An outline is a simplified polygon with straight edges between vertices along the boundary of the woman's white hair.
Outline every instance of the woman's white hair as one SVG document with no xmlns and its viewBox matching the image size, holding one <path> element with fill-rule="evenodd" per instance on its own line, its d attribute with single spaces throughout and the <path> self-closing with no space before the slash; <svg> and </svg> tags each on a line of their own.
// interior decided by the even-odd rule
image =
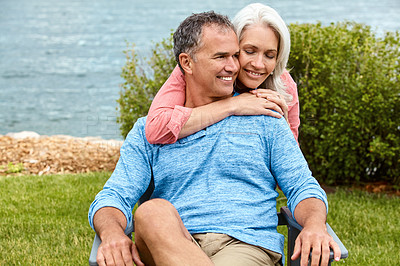
<svg viewBox="0 0 400 266">
<path fill-rule="evenodd" d="M 286 101 L 289 102 L 292 100 L 292 96 L 286 92 L 286 86 L 280 78 L 286 67 L 288 61 L 290 50 L 290 33 L 285 23 L 279 14 L 272 8 L 260 3 L 254 3 L 246 6 L 237 13 L 232 22 L 235 28 L 235 30 L 240 42 L 243 38 L 243 34 L 247 27 L 257 24 L 265 25 L 271 28 L 276 34 L 278 38 L 278 53 L 276 65 L 272 75 L 271 75 L 258 87 L 271 89 L 276 91 L 284 96 Z"/>
</svg>

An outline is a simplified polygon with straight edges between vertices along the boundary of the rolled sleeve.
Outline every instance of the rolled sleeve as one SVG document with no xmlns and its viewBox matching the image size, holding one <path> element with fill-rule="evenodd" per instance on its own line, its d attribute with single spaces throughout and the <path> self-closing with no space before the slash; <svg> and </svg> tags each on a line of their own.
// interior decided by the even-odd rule
<svg viewBox="0 0 400 266">
<path fill-rule="evenodd" d="M 170 131 L 174 138 L 173 142 L 177 142 L 176 141 L 182 128 L 190 117 L 192 110 L 191 108 L 184 107 L 176 105 L 172 113 L 171 118 L 171 119 L 167 125 L 168 130 Z"/>
<path fill-rule="evenodd" d="M 315 183 L 317 184 L 308 183 L 306 184 L 294 194 L 291 198 L 292 199 L 288 199 L 288 206 L 289 210 L 293 213 L 298 204 L 302 201 L 309 198 L 316 198 L 320 200 L 325 203 L 326 209 L 326 213 L 328 213 L 328 204 L 327 197 L 325 191 L 321 188 L 317 182 Z"/>
</svg>

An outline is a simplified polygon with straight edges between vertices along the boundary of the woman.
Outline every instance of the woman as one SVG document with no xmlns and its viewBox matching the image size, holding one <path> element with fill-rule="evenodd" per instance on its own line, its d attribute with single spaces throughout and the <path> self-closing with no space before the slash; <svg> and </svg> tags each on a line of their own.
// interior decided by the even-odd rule
<svg viewBox="0 0 400 266">
<path fill-rule="evenodd" d="M 176 67 L 169 78 L 154 98 L 148 114 L 146 125 L 146 137 L 150 144 L 169 144 L 194 133 L 231 115 L 269 115 L 279 118 L 283 115 L 287 120 L 296 139 L 298 138 L 299 116 L 299 105 L 296 85 L 288 72 L 285 68 L 288 60 L 290 48 L 290 35 L 285 23 L 275 10 L 262 4 L 250 4 L 237 13 L 232 22 L 239 40 L 240 54 L 238 59 L 241 67 L 236 81 L 235 90 L 240 95 L 208 104 L 197 108 L 189 108 L 183 107 L 185 102 L 185 83 L 184 76 L 178 66 Z"/>
</svg>

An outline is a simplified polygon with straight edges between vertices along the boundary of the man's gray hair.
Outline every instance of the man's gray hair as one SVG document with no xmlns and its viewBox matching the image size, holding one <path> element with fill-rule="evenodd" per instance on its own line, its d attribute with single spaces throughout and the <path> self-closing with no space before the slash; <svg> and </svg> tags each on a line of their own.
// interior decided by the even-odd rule
<svg viewBox="0 0 400 266">
<path fill-rule="evenodd" d="M 230 29 L 234 32 L 234 28 L 228 17 L 220 14 L 218 14 L 213 11 L 209 11 L 207 12 L 193 14 L 185 19 L 179 26 L 175 32 L 173 36 L 174 46 L 174 50 L 175 58 L 182 71 L 183 71 L 179 61 L 179 55 L 182 53 L 186 53 L 195 59 L 195 54 L 202 45 L 201 40 L 201 36 L 204 26 L 217 26 L 222 30 L 226 30 Z"/>
</svg>

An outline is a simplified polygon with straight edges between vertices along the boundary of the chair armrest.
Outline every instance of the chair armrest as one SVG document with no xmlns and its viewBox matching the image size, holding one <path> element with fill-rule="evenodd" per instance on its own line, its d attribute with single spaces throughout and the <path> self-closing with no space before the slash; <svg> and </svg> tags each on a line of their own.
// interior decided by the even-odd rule
<svg viewBox="0 0 400 266">
<path fill-rule="evenodd" d="M 328 233 L 331 235 L 334 240 L 338 245 L 341 251 L 341 259 L 344 259 L 348 257 L 348 251 L 344 245 L 334 231 L 328 223 L 326 224 Z M 333 256 L 333 252 L 331 249 L 331 256 Z"/>
<path fill-rule="evenodd" d="M 98 265 L 96 259 L 97 255 L 97 251 L 99 246 L 101 243 L 100 237 L 96 234 L 94 239 L 93 242 L 90 254 L 89 261 L 89 265 L 92 266 L 96 266 Z"/>
<path fill-rule="evenodd" d="M 93 242 L 89 258 L 89 265 L 92 266 L 98 266 L 96 259 L 98 249 L 101 243 L 101 241 L 100 237 L 96 234 Z M 128 226 L 125 231 L 125 234 L 131 238 L 132 240 L 132 234 L 134 231 L 134 225 L 133 220 Z"/>
<path fill-rule="evenodd" d="M 290 258 L 293 253 L 296 238 L 302 229 L 302 226 L 297 223 L 294 218 L 292 214 L 289 210 L 287 206 L 281 208 L 281 212 L 278 214 L 279 218 L 279 225 L 284 224 L 288 226 L 288 262 L 290 262 Z M 343 244 L 331 227 L 327 222 L 326 224 L 328 233 L 331 235 L 334 240 L 338 245 L 341 251 L 341 259 L 348 258 L 348 251 Z M 299 259 L 295 261 L 287 264 L 289 265 L 299 265 Z M 330 261 L 334 260 L 334 254 L 332 250 L 330 252 Z"/>
</svg>

